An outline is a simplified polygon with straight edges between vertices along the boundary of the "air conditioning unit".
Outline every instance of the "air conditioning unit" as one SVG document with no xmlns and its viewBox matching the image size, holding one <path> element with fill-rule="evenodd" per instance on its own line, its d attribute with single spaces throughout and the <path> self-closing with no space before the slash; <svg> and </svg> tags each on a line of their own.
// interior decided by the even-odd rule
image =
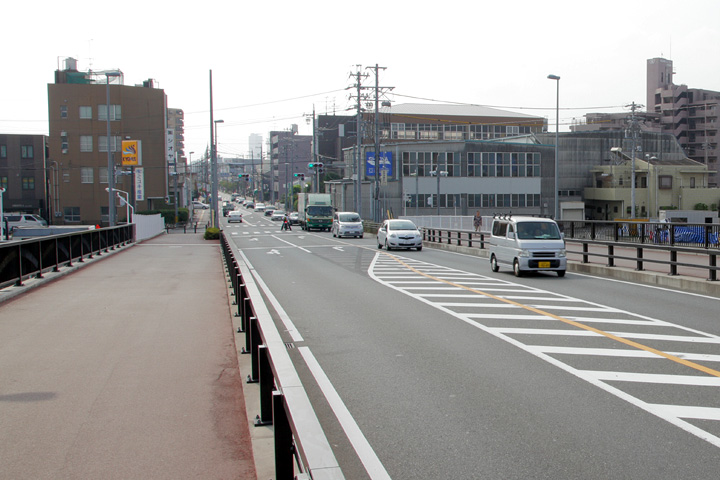
<svg viewBox="0 0 720 480">
<path fill-rule="evenodd" d="M 66 154 L 68 153 L 68 149 L 62 149 L 62 154 Z"/>
</svg>

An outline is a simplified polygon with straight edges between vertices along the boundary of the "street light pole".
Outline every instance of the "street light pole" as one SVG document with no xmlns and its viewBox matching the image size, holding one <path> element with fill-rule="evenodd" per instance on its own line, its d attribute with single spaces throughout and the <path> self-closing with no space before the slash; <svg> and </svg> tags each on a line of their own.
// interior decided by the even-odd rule
<svg viewBox="0 0 720 480">
<path fill-rule="evenodd" d="M 214 120 L 214 128 L 215 126 L 212 166 L 212 176 L 211 211 L 214 217 L 213 221 L 213 225 L 215 228 L 219 228 L 218 195 L 218 150 L 217 123 L 224 123 L 224 120 L 220 119 L 221 120 Z"/>
<path fill-rule="evenodd" d="M 560 76 L 550 74 L 547 78 L 556 81 L 556 119 L 555 142 L 554 176 L 554 217 L 556 220 L 560 220 L 559 198 L 558 194 L 559 180 L 558 164 L 559 122 L 559 86 Z"/>
<path fill-rule="evenodd" d="M 6 189 L 0 186 L 0 233 L 5 233 L 2 235 L 0 235 L 0 241 L 6 239 L 10 238 L 8 236 L 9 232 L 7 232 L 5 225 L 4 217 L 3 200 L 3 196 L 6 190 Z"/>
<path fill-rule="evenodd" d="M 107 176 L 109 188 L 108 191 L 108 226 L 115 226 L 115 221 L 114 198 L 113 192 L 114 182 L 114 167 L 111 149 L 111 137 L 110 114 L 110 88 L 109 90 L 110 77 L 119 77 L 121 74 L 117 71 L 115 72 L 105 72 L 106 80 L 106 113 L 107 135 L 107 155 L 108 169 Z"/>
</svg>

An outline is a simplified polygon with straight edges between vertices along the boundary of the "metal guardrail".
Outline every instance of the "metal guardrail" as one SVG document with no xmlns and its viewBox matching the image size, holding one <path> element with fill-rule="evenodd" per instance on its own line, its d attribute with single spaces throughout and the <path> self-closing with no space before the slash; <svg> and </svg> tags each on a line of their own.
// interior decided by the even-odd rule
<svg viewBox="0 0 720 480">
<path fill-rule="evenodd" d="M 276 480 L 295 480 L 295 466 L 307 479 L 344 480 L 343 475 L 288 353 L 286 344 L 282 339 L 266 306 L 249 268 L 237 259 L 224 233 L 221 233 L 221 245 L 237 309 L 235 316 L 241 319 L 238 333 L 245 333 L 245 346 L 241 353 L 250 354 L 252 359 L 251 372 L 246 381 L 259 384 L 261 413 L 256 417 L 256 426 L 272 425 L 274 435 Z"/>
<path fill-rule="evenodd" d="M 128 244 L 135 241 L 135 224 L 117 226 L 21 240 L 16 240 L 0 243 L 0 289 L 13 285 L 18 286 L 23 286 L 23 281 L 31 277 L 42 278 L 44 273 L 51 271 L 58 272 L 62 266 L 72 266 L 74 262 L 82 263 L 86 259 Z"/>
<path fill-rule="evenodd" d="M 564 232 L 567 245 L 577 244 L 581 247 L 577 250 L 567 247 L 567 253 L 581 255 L 581 263 L 591 263 L 590 258 L 601 258 L 607 267 L 615 267 L 618 260 L 633 261 L 637 271 L 644 271 L 646 262 L 668 266 L 667 275 L 678 275 L 678 267 L 683 267 L 703 269 L 708 271 L 708 281 L 718 281 L 717 258 L 720 254 L 716 234 L 718 225 L 703 225 L 701 229 L 683 230 L 689 226 L 685 224 L 646 224 L 631 222 L 598 222 L 601 228 L 593 227 L 594 222 L 558 222 Z M 489 243 L 489 233 L 462 230 L 422 228 L 423 240 L 429 242 L 485 249 Z M 706 263 L 682 262 L 678 260 L 680 254 L 691 254 L 700 259 L 706 259 Z M 655 230 L 666 233 L 658 237 L 648 234 L 648 227 L 655 229 L 655 225 L 665 226 L 666 230 Z M 656 259 L 645 257 L 647 251 L 659 251 L 667 255 L 665 259 Z M 634 256 L 615 253 L 617 249 L 633 248 L 635 252 Z M 689 241 L 686 235 L 688 230 L 696 242 Z M 601 247 L 599 251 L 590 251 L 590 246 Z M 578 228 L 578 224 L 584 224 L 584 228 Z"/>
</svg>

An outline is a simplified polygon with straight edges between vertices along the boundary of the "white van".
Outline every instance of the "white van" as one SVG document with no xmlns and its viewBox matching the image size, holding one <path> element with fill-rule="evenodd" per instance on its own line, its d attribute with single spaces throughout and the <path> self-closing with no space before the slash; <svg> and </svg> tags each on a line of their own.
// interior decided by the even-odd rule
<svg viewBox="0 0 720 480">
<path fill-rule="evenodd" d="M 555 271 L 559 277 L 563 277 L 566 272 L 567 263 L 564 237 L 555 221 L 548 218 L 521 216 L 497 216 L 493 218 L 489 242 L 490 262 L 492 271 L 497 272 L 501 265 L 512 268 L 515 275 L 519 277 L 526 271 Z"/>
<path fill-rule="evenodd" d="M 333 218 L 333 222 L 331 227 L 331 231 L 334 237 L 339 237 L 350 236 L 362 238 L 364 233 L 363 224 L 360 215 L 355 212 L 335 212 Z"/>
</svg>

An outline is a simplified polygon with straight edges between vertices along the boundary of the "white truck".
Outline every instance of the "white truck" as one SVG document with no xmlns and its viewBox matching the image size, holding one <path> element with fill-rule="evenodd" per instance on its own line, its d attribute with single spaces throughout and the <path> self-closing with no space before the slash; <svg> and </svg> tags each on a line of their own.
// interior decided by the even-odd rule
<svg viewBox="0 0 720 480">
<path fill-rule="evenodd" d="M 330 231 L 332 224 L 334 210 L 331 204 L 331 194 L 302 193 L 298 193 L 298 207 L 299 223 L 302 229 L 309 231 L 313 229 Z"/>
</svg>

